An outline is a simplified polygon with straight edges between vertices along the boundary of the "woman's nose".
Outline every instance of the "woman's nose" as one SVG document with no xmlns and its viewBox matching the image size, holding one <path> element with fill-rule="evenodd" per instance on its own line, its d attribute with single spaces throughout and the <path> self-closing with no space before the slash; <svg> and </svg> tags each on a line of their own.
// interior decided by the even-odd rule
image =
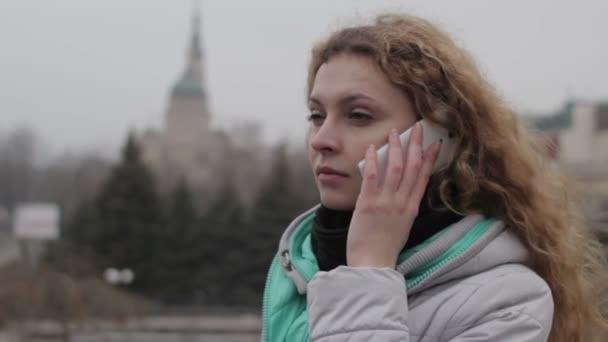
<svg viewBox="0 0 608 342">
<path fill-rule="evenodd" d="M 337 152 L 341 149 L 340 136 L 339 129 L 331 121 L 327 120 L 321 124 L 321 125 L 316 131 L 312 132 L 310 139 L 310 144 L 313 149 L 319 152 L 323 153 L 333 153 Z"/>
</svg>

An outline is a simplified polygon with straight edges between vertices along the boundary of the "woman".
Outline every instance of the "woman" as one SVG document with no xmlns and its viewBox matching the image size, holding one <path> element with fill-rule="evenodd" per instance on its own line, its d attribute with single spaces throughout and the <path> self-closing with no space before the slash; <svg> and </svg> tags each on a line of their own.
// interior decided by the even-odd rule
<svg viewBox="0 0 608 342">
<path fill-rule="evenodd" d="M 500 101 L 468 57 L 448 36 L 427 22 L 414 16 L 379 16 L 373 24 L 339 30 L 314 48 L 308 76 L 308 99 L 311 123 L 307 143 L 308 154 L 322 203 L 294 220 L 284 233 L 268 275 L 264 298 L 263 341 L 582 341 L 589 328 L 603 328 L 605 323 L 600 311 L 600 288 L 595 279 L 602 275 L 599 248 L 576 221 L 555 172 L 544 166 L 513 112 Z M 455 133 L 456 152 L 450 162 L 431 175 L 432 165 L 441 147 L 437 142 L 423 151 L 420 118 Z M 376 148 L 389 141 L 387 175 L 378 175 Z M 401 147 L 397 134 L 413 126 L 409 144 Z M 356 165 L 364 157 L 366 162 L 362 177 Z"/>
</svg>

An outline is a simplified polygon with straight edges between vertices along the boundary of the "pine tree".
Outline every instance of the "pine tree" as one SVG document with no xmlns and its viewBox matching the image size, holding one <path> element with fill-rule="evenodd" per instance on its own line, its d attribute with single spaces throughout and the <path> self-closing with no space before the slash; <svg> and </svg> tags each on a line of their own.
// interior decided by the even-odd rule
<svg viewBox="0 0 608 342">
<path fill-rule="evenodd" d="M 243 285 L 239 282 L 235 282 L 241 275 L 234 272 L 244 260 L 249 257 L 246 253 L 246 246 L 248 242 L 249 234 L 244 225 L 244 208 L 240 200 L 235 186 L 233 169 L 225 168 L 222 173 L 223 179 L 220 188 L 211 202 L 202 220 L 202 224 L 204 232 L 204 240 L 202 244 L 203 254 L 200 265 L 201 271 L 200 276 L 206 296 L 207 304 L 224 306 L 233 301 L 243 305 L 242 299 L 234 292 Z"/>
<path fill-rule="evenodd" d="M 215 224 L 239 224 L 243 222 L 245 214 L 243 206 L 239 198 L 232 173 L 229 170 L 224 176 L 224 181 L 222 186 L 209 206 L 205 219 L 209 222 Z"/>
<path fill-rule="evenodd" d="M 290 172 L 289 162 L 287 154 L 287 145 L 281 142 L 275 149 L 273 163 L 265 182 L 259 193 L 254 205 L 252 217 L 256 223 L 285 224 L 289 223 L 300 210 L 300 199 L 292 185 L 294 181 Z"/>
<path fill-rule="evenodd" d="M 254 204 L 251 223 L 247 228 L 247 244 L 245 253 L 248 257 L 241 262 L 235 272 L 239 273 L 242 280 L 240 289 L 242 297 L 246 298 L 247 302 L 252 305 L 259 305 L 262 297 L 263 288 L 268 268 L 273 257 L 276 253 L 280 236 L 288 224 L 303 210 L 307 208 L 308 202 L 292 187 L 295 181 L 291 172 L 286 143 L 281 143 L 275 149 L 273 162 L 265 182 L 262 187 Z"/>
<path fill-rule="evenodd" d="M 96 253 L 103 261 L 102 268 L 111 267 L 121 269 L 128 268 L 134 272 L 135 277 L 131 287 L 136 290 L 147 292 L 158 286 L 155 279 L 161 261 L 158 253 L 162 242 L 160 238 L 163 227 L 163 215 L 153 176 L 140 159 L 140 150 L 133 134 L 129 134 L 127 141 L 123 149 L 121 162 L 114 168 L 93 202 L 93 207 L 79 219 L 86 219 L 81 227 L 72 227 L 71 234 Z M 76 232 L 79 230 L 86 230 L 86 232 Z"/>
<path fill-rule="evenodd" d="M 189 229 L 198 218 L 198 214 L 194 204 L 193 195 L 187 185 L 186 180 L 182 178 L 171 194 L 167 205 L 168 209 L 167 215 L 168 221 L 168 225 L 172 227 L 174 232 L 185 234 L 189 234 L 193 233 Z"/>
<path fill-rule="evenodd" d="M 166 228 L 163 232 L 162 245 L 162 258 L 159 262 L 162 266 L 158 273 L 160 285 L 158 290 L 160 298 L 173 303 L 190 303 L 197 293 L 203 289 L 201 274 L 201 266 L 204 255 L 204 243 L 205 239 L 198 212 L 194 204 L 193 195 L 187 185 L 186 180 L 182 179 L 170 195 L 166 205 L 167 209 L 166 215 L 167 219 Z"/>
</svg>

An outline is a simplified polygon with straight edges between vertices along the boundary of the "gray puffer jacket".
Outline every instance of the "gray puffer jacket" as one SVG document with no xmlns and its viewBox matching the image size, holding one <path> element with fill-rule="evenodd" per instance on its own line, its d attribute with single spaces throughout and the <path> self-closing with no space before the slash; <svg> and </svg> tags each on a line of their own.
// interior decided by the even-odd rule
<svg viewBox="0 0 608 342">
<path fill-rule="evenodd" d="M 307 234 L 300 232 L 306 225 L 302 223 L 314 213 L 315 207 L 296 219 L 285 231 L 281 240 L 277 257 L 282 271 L 297 290 L 300 296 L 305 296 L 308 334 L 310 341 L 318 342 L 341 341 L 357 342 L 368 341 L 404 342 L 431 341 L 471 342 L 476 341 L 503 341 L 534 342 L 547 341 L 553 319 L 553 299 L 547 283 L 527 266 L 529 253 L 520 241 L 502 222 L 477 215 L 467 216 L 401 259 L 396 268 L 361 268 L 342 266 L 328 272 L 319 271 L 312 273 L 297 259 L 300 252 L 292 250 L 296 244 L 307 245 Z"/>
</svg>

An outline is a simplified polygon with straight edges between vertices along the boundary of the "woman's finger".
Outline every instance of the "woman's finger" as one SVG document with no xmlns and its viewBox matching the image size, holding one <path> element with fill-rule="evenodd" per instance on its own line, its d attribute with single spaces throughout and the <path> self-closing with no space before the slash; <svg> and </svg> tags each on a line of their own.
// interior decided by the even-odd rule
<svg viewBox="0 0 608 342">
<path fill-rule="evenodd" d="M 416 123 L 412 130 L 406 149 L 407 149 L 404 174 L 403 179 L 399 187 L 399 192 L 404 194 L 406 197 L 412 190 L 418 177 L 422 163 L 422 148 L 423 132 L 420 123 Z"/>
<path fill-rule="evenodd" d="M 382 185 L 382 191 L 391 194 L 396 192 L 402 179 L 404 166 L 404 158 L 401 145 L 398 134 L 396 130 L 392 130 L 389 136 L 389 141 L 387 155 L 387 162 L 384 181 Z"/>
<path fill-rule="evenodd" d="M 363 177 L 360 194 L 375 194 L 378 190 L 378 182 L 377 159 L 376 150 L 374 145 L 370 145 L 370 146 L 366 152 L 365 159 L 365 164 L 364 168 Z"/>
<path fill-rule="evenodd" d="M 416 203 L 420 203 L 425 192 L 430 178 L 432 173 L 432 169 L 435 162 L 439 154 L 441 146 L 441 142 L 436 142 L 429 147 L 424 153 L 422 166 L 416 183 L 409 196 L 410 200 Z"/>
</svg>

